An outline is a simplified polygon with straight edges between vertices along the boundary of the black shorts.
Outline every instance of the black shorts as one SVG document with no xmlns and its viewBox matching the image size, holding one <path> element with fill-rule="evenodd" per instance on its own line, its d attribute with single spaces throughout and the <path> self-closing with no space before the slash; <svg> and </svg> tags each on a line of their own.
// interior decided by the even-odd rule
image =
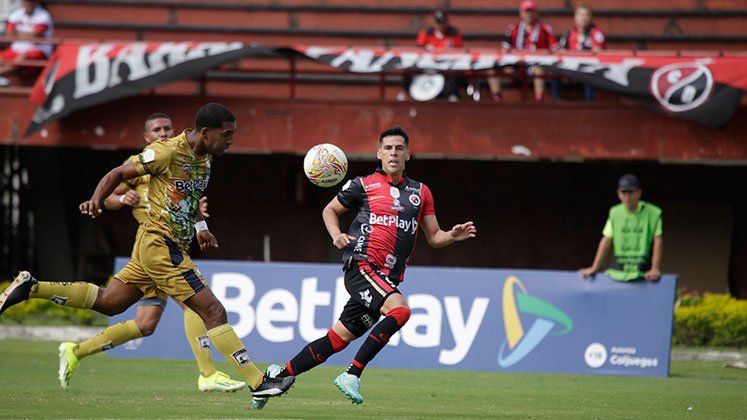
<svg viewBox="0 0 747 420">
<path fill-rule="evenodd" d="M 351 261 L 346 268 L 344 278 L 345 287 L 351 297 L 345 306 L 339 319 L 346 328 L 357 337 L 361 336 L 376 323 L 380 316 L 380 310 L 389 294 L 400 293 L 397 287 L 400 281 L 390 279 L 373 264 L 366 261 Z"/>
</svg>

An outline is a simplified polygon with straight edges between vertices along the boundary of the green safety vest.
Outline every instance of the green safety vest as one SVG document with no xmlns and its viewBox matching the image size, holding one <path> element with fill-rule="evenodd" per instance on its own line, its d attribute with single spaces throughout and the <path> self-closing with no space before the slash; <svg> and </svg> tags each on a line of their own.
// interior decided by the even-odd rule
<svg viewBox="0 0 747 420">
<path fill-rule="evenodd" d="M 612 238 L 614 255 L 610 266 L 605 272 L 611 279 L 621 281 L 629 281 L 642 278 L 651 267 L 651 257 L 654 237 L 662 234 L 662 211 L 658 206 L 640 200 L 638 208 L 635 212 L 629 212 L 623 204 L 613 206 L 610 210 L 608 219 L 603 234 Z"/>
</svg>

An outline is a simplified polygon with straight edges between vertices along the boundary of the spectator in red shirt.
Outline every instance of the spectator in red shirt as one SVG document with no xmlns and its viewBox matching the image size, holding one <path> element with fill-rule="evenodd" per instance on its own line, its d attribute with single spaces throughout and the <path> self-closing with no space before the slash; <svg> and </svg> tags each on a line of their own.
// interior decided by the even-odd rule
<svg viewBox="0 0 747 420">
<path fill-rule="evenodd" d="M 606 48 L 606 39 L 605 35 L 592 21 L 593 13 L 591 7 L 587 5 L 581 5 L 576 8 L 574 15 L 574 29 L 565 33 L 561 38 L 560 45 L 562 49 L 572 51 L 591 51 L 596 53 Z M 554 78 L 552 85 L 552 95 L 554 99 L 559 99 L 560 81 Z M 584 98 L 589 101 L 593 100 L 593 91 L 590 85 L 584 84 Z"/>
<path fill-rule="evenodd" d="M 51 16 L 46 10 L 41 7 L 38 1 L 24 0 L 21 7 L 10 14 L 7 21 L 6 36 L 19 38 L 13 42 L 10 47 L 0 52 L 0 58 L 5 62 L 27 59 L 46 59 L 51 53 L 52 46 L 48 44 L 38 44 L 31 41 L 35 38 L 51 37 L 53 29 L 53 24 Z M 8 86 L 10 82 L 4 75 L 14 68 L 8 65 L 0 65 L 0 87 Z"/>
<path fill-rule="evenodd" d="M 427 28 L 420 29 L 416 39 L 416 44 L 428 51 L 436 51 L 457 48 L 463 48 L 463 40 L 461 31 L 456 27 L 449 25 L 447 12 L 440 10 L 436 10 L 433 15 L 433 25 Z M 459 80 L 454 78 L 447 78 L 443 93 L 439 96 L 447 96 L 449 100 L 453 101 L 458 99 L 458 90 Z M 408 75 L 403 77 L 403 87 L 404 91 L 408 90 L 412 82 L 412 76 Z M 400 92 L 396 98 L 401 101 L 407 97 L 405 92 Z"/>
<path fill-rule="evenodd" d="M 545 49 L 553 51 L 559 47 L 551 27 L 539 21 L 539 12 L 537 4 L 532 0 L 523 0 L 520 5 L 520 20 L 517 24 L 509 26 L 506 32 L 506 38 L 502 45 L 504 51 L 527 51 L 532 52 Z M 544 75 L 545 71 L 539 66 L 531 66 L 526 72 L 531 76 L 538 76 L 533 79 L 535 100 L 542 101 L 544 97 L 545 85 Z M 488 80 L 493 97 L 497 101 L 502 101 L 500 79 L 496 77 L 489 77 Z M 503 68 L 504 73 L 513 73 L 514 68 Z"/>
</svg>

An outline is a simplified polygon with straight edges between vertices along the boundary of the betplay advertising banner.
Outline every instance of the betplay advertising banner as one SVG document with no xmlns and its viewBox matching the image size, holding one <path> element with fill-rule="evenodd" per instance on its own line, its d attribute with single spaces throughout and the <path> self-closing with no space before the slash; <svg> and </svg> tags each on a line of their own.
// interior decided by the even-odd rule
<svg viewBox="0 0 747 420">
<path fill-rule="evenodd" d="M 671 335 L 676 278 L 665 274 L 658 283 L 639 282 L 619 283 L 600 275 L 592 280 L 584 280 L 575 272 L 427 267 L 410 267 L 400 287 L 412 311 L 412 317 L 369 366 L 390 368 L 562 373 L 664 377 L 668 375 Z M 229 322 L 246 345 L 252 361 L 283 363 L 294 356 L 305 344 L 326 334 L 349 298 L 344 286 L 340 264 L 268 263 L 221 261 L 196 261 L 198 268 L 228 313 Z M 108 351 L 109 356 L 189 359 L 193 357 L 184 334 L 182 310 L 171 300 L 156 331 L 152 336 L 135 340 Z M 363 339 L 328 359 L 327 365 L 348 366 Z M 135 306 L 110 320 L 115 323 L 134 318 L 136 310 Z M 117 259 L 116 271 L 125 265 L 127 259 Z"/>
</svg>

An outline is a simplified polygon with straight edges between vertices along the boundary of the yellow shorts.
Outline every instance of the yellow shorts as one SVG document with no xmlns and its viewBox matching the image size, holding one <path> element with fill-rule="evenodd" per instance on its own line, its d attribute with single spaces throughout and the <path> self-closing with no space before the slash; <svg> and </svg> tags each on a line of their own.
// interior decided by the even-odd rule
<svg viewBox="0 0 747 420">
<path fill-rule="evenodd" d="M 123 269 L 129 267 L 124 267 L 115 277 L 124 283 L 133 283 L 138 284 L 137 280 L 140 275 L 131 268 L 126 271 Z M 168 294 L 157 288 L 148 288 L 147 292 L 143 291 L 144 295 L 140 302 L 156 298 L 164 302 L 167 302 Z M 144 231 L 141 224 L 138 228 L 136 233 L 135 242 L 131 255 L 131 259 L 134 259 L 136 254 L 137 248 L 140 239 Z"/>
<path fill-rule="evenodd" d="M 181 303 L 208 286 L 206 282 L 187 253 L 186 246 L 172 240 L 159 233 L 139 229 L 130 262 L 114 276 L 117 280 L 137 286 L 143 293 L 145 297 L 159 297 L 158 292 L 165 293 Z"/>
</svg>

